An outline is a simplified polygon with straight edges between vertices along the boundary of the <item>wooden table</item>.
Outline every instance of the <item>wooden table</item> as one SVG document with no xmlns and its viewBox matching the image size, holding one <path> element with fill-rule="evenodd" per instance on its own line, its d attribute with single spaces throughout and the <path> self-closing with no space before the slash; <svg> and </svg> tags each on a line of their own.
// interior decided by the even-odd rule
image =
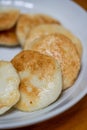
<svg viewBox="0 0 87 130">
<path fill-rule="evenodd" d="M 80 102 L 70 109 L 62 114 L 46 121 L 41 123 L 39 123 L 35 125 L 30 126 L 22 128 L 17 128 L 14 130 L 87 130 L 87 94 Z M 86 10 L 87 10 L 87 0 L 73 0 L 76 2 L 80 5 Z"/>
</svg>

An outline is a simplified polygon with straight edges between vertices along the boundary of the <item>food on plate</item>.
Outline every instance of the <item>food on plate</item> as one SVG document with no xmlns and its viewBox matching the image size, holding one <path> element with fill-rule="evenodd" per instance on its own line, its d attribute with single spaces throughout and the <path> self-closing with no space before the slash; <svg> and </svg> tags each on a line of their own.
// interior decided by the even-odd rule
<svg viewBox="0 0 87 130">
<path fill-rule="evenodd" d="M 32 43 L 28 45 L 28 49 L 40 52 L 40 53 L 52 56 L 53 57 L 60 63 L 62 71 L 63 81 L 63 89 L 65 89 L 72 86 L 76 79 L 80 70 L 80 63 L 81 65 L 80 61 L 79 54 L 78 56 L 77 50 L 75 46 L 69 38 L 62 34 L 58 34 L 59 33 L 55 34 L 52 34 L 46 35 L 42 37 L 37 39 L 38 40 L 33 40 L 33 42 L 30 42 Z"/>
<path fill-rule="evenodd" d="M 19 42 L 16 35 L 16 24 L 20 14 L 20 11 L 16 9 L 1 9 L 0 12 L 0 45 L 9 46 L 15 46 L 19 44 Z"/>
<path fill-rule="evenodd" d="M 20 77 L 20 79 L 21 81 L 19 86 L 20 90 L 20 94 L 21 96 L 19 102 L 14 106 L 18 109 L 24 111 L 34 111 L 45 107 L 49 105 L 55 101 L 56 100 L 57 100 L 60 95 L 62 91 L 62 77 L 60 65 L 53 57 L 41 54 L 38 52 L 27 50 L 25 50 L 16 55 L 11 61 L 13 65 L 17 71 Z"/>
<path fill-rule="evenodd" d="M 77 50 L 80 57 L 81 59 L 82 53 L 82 46 L 80 40 L 72 33 L 67 29 L 64 27 L 62 26 L 64 25 L 50 24 L 45 24 L 37 26 L 36 27 L 32 29 L 29 35 L 28 35 L 24 45 L 24 48 L 25 50 L 28 49 L 29 44 L 31 44 L 31 42 L 41 37 L 42 36 L 55 33 L 59 33 L 64 35 L 68 37 L 72 42 L 74 44 L 75 44 Z"/>
<path fill-rule="evenodd" d="M 10 9 L 6 10 L 5 8 L 5 10 L 3 9 L 1 10 L 0 11 L 0 31 L 8 30 L 9 29 L 13 27 L 16 23 L 18 19 L 20 12 L 19 14 L 19 10 L 15 9 Z"/>
<path fill-rule="evenodd" d="M 66 28 L 56 19 L 52 17 L 45 14 L 31 14 L 19 12 L 21 11 L 17 9 L 12 9 L 8 8 L 10 9 L 1 9 L 0 12 L 0 45 L 4 47 L 4 46 L 9 47 L 14 47 L 19 44 L 22 49 L 22 51 L 15 56 L 13 57 L 11 61 L 5 61 L 1 60 L 0 63 L 0 85 L 1 83 L 0 91 L 0 115 L 4 114 L 6 112 L 11 108 L 14 107 L 22 111 L 29 111 L 29 112 L 41 109 L 49 105 L 58 99 L 61 95 L 64 90 L 72 86 L 76 80 L 78 76 L 79 72 L 81 68 L 82 48 L 82 45 L 80 40 L 70 31 Z"/>
<path fill-rule="evenodd" d="M 27 34 L 28 36 L 29 34 L 32 29 L 33 28 L 37 26 L 38 25 L 46 23 L 47 24 L 58 24 L 59 26 L 60 22 L 59 21 L 47 15 L 37 14 L 33 15 L 32 13 L 32 15 L 26 14 L 21 14 L 19 18 L 17 23 L 17 27 L 16 31 L 19 42 L 23 48 L 26 38 L 27 38 Z"/>
<path fill-rule="evenodd" d="M 0 31 L 0 45 L 7 46 L 15 46 L 19 45 L 19 44 L 16 34 L 16 27 L 12 27 L 14 28 L 8 29 L 10 30 Z"/>
<path fill-rule="evenodd" d="M 1 115 L 7 111 L 13 106 L 17 103 L 20 97 L 19 86 L 20 80 L 15 68 L 13 66 L 10 62 L 6 61 L 0 61 L 0 115 Z"/>
<path fill-rule="evenodd" d="M 58 27 L 57 25 L 58 33 L 59 33 L 64 35 L 68 37 L 72 42 L 75 46 L 79 55 L 80 59 L 82 55 L 82 45 L 80 40 L 78 39 L 80 38 L 78 38 L 70 31 L 66 28 L 61 25 L 59 25 Z"/>
</svg>

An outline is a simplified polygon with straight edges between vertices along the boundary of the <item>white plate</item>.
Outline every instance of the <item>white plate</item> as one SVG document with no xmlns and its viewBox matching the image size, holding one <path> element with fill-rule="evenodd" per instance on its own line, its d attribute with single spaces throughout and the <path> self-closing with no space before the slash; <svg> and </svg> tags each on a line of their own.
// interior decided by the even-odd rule
<svg viewBox="0 0 87 130">
<path fill-rule="evenodd" d="M 73 2 L 68 0 L 26 0 L 22 1 L 24 0 L 1 0 L 0 3 L 0 5 L 6 7 L 19 8 L 22 12 L 37 13 L 42 13 L 50 15 L 56 18 L 61 21 L 62 24 L 69 29 L 77 36 L 79 37 L 82 42 L 83 48 L 82 67 L 81 71 L 78 78 L 73 86 L 74 87 L 72 87 L 65 91 L 63 93 L 59 100 L 47 107 L 39 111 L 29 113 L 25 112 L 21 112 L 16 110 L 12 110 L 0 117 L 0 127 L 1 129 L 6 128 L 11 128 L 20 127 L 37 123 L 44 120 L 48 119 L 63 112 L 68 109 L 75 104 L 85 95 L 86 95 L 87 89 L 87 14 L 83 9 L 78 6 Z M 5 60 L 9 60 L 22 49 L 19 48 L 16 48 L 12 49 L 0 47 L 0 61 L 1 59 Z"/>
</svg>

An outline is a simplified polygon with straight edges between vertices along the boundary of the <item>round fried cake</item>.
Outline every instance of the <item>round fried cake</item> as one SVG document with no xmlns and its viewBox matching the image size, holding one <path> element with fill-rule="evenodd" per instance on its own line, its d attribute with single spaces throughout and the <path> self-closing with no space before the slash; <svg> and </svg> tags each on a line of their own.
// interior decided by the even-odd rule
<svg viewBox="0 0 87 130">
<path fill-rule="evenodd" d="M 69 38 L 72 42 L 74 44 L 75 44 L 77 50 L 80 57 L 81 59 L 82 51 L 82 46 L 80 40 L 73 34 L 67 29 L 61 25 L 51 24 L 53 25 L 47 24 L 42 24 L 44 25 L 40 25 L 33 29 L 32 30 L 28 36 L 25 43 L 24 48 L 24 49 L 28 49 L 28 45 L 32 43 L 31 42 L 35 40 L 36 39 L 40 38 L 41 36 L 50 34 L 57 33 L 63 34 Z"/>
<path fill-rule="evenodd" d="M 38 25 L 46 23 L 47 25 L 47 23 L 52 24 L 60 24 L 59 21 L 58 21 L 55 19 L 49 16 L 40 14 L 31 15 L 27 14 L 21 14 L 18 20 L 17 24 L 17 28 L 16 32 L 19 42 L 22 46 L 23 47 L 27 36 L 30 32 L 32 29 L 33 28 L 37 26 Z"/>
<path fill-rule="evenodd" d="M 0 31 L 7 30 L 13 27 L 16 23 L 18 19 L 20 12 L 19 14 L 19 10 L 15 9 L 11 9 L 5 10 L 7 9 L 3 10 L 0 10 Z"/>
<path fill-rule="evenodd" d="M 20 97 L 19 86 L 20 81 L 19 76 L 16 71 L 12 64 L 10 62 L 4 61 L 0 61 L 0 115 L 4 113 L 9 110 L 9 109 L 17 103 Z"/>
<path fill-rule="evenodd" d="M 76 45 L 72 44 L 72 41 L 62 34 L 49 34 L 51 35 L 46 35 L 36 40 L 35 40 L 28 45 L 28 49 L 40 52 L 40 53 L 50 55 L 54 57 L 61 65 L 63 80 L 63 89 L 65 89 L 72 86 L 78 75 L 80 68 L 80 59 L 75 46 Z"/>
<path fill-rule="evenodd" d="M 41 54 L 38 52 L 27 50 L 21 52 L 12 59 L 12 61 L 11 61 L 14 66 L 19 74 L 21 80 L 20 87 L 20 91 L 21 97 L 19 101 L 16 105 L 15 107 L 20 110 L 25 111 L 34 111 L 45 107 L 54 102 L 58 98 L 61 93 L 62 89 L 62 78 L 60 66 L 58 62 L 53 58 L 52 57 Z"/>
</svg>

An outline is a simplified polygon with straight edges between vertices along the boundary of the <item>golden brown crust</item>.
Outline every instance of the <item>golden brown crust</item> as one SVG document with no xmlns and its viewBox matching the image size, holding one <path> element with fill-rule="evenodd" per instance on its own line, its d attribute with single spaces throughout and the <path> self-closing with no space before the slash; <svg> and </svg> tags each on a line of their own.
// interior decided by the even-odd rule
<svg viewBox="0 0 87 130">
<path fill-rule="evenodd" d="M 63 80 L 63 89 L 65 89 L 71 86 L 72 86 L 72 85 L 77 77 L 80 69 L 80 59 L 78 55 L 77 51 L 74 44 L 73 45 L 70 39 L 69 39 L 65 36 L 61 34 L 52 34 L 44 36 L 37 40 L 32 42 L 28 48 L 29 49 L 33 50 L 38 51 L 41 53 L 53 56 L 54 58 L 58 60 L 58 62 L 60 62 L 62 70 Z"/>
<path fill-rule="evenodd" d="M 15 46 L 19 44 L 16 34 L 16 28 L 14 27 L 10 29 L 5 31 L 0 31 L 0 45 L 9 46 Z"/>
<path fill-rule="evenodd" d="M 39 78 L 42 79 L 46 77 L 48 77 L 48 78 L 52 76 L 55 71 L 55 66 L 53 58 L 49 57 L 50 56 L 45 56 L 39 53 L 40 52 L 35 52 L 27 50 L 23 51 L 16 56 L 14 58 L 12 61 L 12 63 L 17 70 L 19 72 L 25 70 L 30 69 L 30 70 L 32 74 L 36 74 L 39 75 Z"/>
<path fill-rule="evenodd" d="M 11 62 L 18 72 L 20 76 L 21 82 L 19 87 L 21 95 L 21 99 L 19 101 L 16 105 L 15 107 L 21 110 L 26 111 L 33 111 L 44 107 L 48 105 L 58 98 L 58 97 L 61 92 L 62 88 L 62 82 L 61 77 L 62 79 L 60 67 L 56 60 L 52 57 L 45 55 L 39 53 L 39 52 L 27 50 L 21 52 L 13 58 Z"/>
<path fill-rule="evenodd" d="M 13 27 L 16 23 L 18 19 L 19 15 L 19 11 L 15 9 L 16 10 L 12 9 L 14 10 L 9 10 L 1 11 L 0 14 L 0 31 L 7 30 Z"/>
</svg>

